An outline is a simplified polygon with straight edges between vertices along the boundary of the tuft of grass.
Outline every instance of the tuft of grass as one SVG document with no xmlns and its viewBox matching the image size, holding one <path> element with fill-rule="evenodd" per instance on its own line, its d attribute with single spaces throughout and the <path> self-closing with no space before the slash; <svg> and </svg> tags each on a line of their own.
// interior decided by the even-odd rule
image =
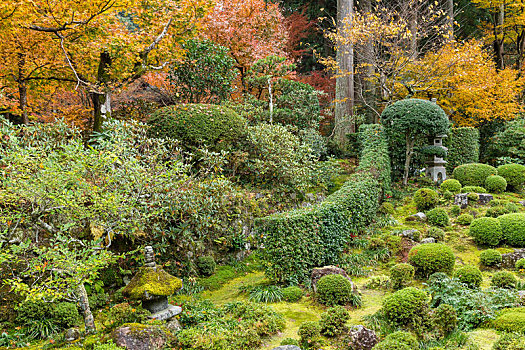
<svg viewBox="0 0 525 350">
<path fill-rule="evenodd" d="M 257 286 L 251 289 L 249 296 L 249 300 L 256 302 L 263 303 L 271 303 L 280 302 L 283 298 L 283 294 L 281 288 L 277 286 L 269 285 L 271 286 Z"/>
</svg>

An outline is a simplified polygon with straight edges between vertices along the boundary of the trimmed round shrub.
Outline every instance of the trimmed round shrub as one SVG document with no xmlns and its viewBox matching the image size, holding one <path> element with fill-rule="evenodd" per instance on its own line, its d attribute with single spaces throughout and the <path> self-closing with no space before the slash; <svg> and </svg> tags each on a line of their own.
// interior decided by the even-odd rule
<svg viewBox="0 0 525 350">
<path fill-rule="evenodd" d="M 321 318 L 319 322 L 321 329 L 321 334 L 331 337 L 341 334 L 346 330 L 346 322 L 350 319 L 350 315 L 346 309 L 342 306 L 338 306 L 334 307 L 331 307 L 321 314 Z"/>
<path fill-rule="evenodd" d="M 497 175 L 492 175 L 488 177 L 487 177 L 484 184 L 486 189 L 491 193 L 500 193 L 505 192 L 505 191 L 507 187 L 507 182 L 504 177 Z"/>
<path fill-rule="evenodd" d="M 428 296 L 426 292 L 413 287 L 408 287 L 397 291 L 383 300 L 382 309 L 384 316 L 392 325 L 400 327 L 409 327 L 415 325 L 428 318 Z"/>
<path fill-rule="evenodd" d="M 437 205 L 439 198 L 438 193 L 431 189 L 426 188 L 422 188 L 415 192 L 413 199 L 414 199 L 414 202 L 419 210 L 425 210 L 433 208 Z"/>
<path fill-rule="evenodd" d="M 317 298 L 320 303 L 330 306 L 335 305 L 345 305 L 350 303 L 353 301 L 352 294 L 353 291 L 351 282 L 346 278 L 338 274 L 332 274 L 321 277 L 317 283 Z"/>
<path fill-rule="evenodd" d="M 524 333 L 525 331 L 525 310 L 524 306 L 519 308 L 511 308 L 503 310 L 498 317 L 491 322 L 494 328 L 501 331 L 511 332 Z"/>
<path fill-rule="evenodd" d="M 525 258 L 520 258 L 522 259 L 517 260 L 515 264 L 515 269 L 519 271 L 521 270 L 525 270 Z"/>
<path fill-rule="evenodd" d="M 449 225 L 449 218 L 447 213 L 445 209 L 441 208 L 434 208 L 426 213 L 427 218 L 428 222 L 432 225 L 444 227 Z"/>
<path fill-rule="evenodd" d="M 516 277 L 511 272 L 507 271 L 497 271 L 492 277 L 491 281 L 491 285 L 495 287 L 504 288 L 510 289 L 515 288 L 517 281 Z"/>
<path fill-rule="evenodd" d="M 454 179 L 448 179 L 444 181 L 443 181 L 441 185 L 440 184 L 440 189 L 442 192 L 449 191 L 454 194 L 455 194 L 459 193 L 462 187 L 460 182 L 458 180 Z"/>
<path fill-rule="evenodd" d="M 458 216 L 461 212 L 461 209 L 459 205 L 453 205 L 450 210 L 450 215 L 454 216 Z"/>
<path fill-rule="evenodd" d="M 474 219 L 474 217 L 470 214 L 460 214 L 455 221 L 457 224 L 464 225 L 470 225 Z"/>
<path fill-rule="evenodd" d="M 474 287 L 478 288 L 480 286 L 483 279 L 481 271 L 476 266 L 467 265 L 459 268 L 454 272 L 454 276 L 461 282 L 466 284 L 470 287 Z"/>
<path fill-rule="evenodd" d="M 413 266 L 405 263 L 400 263 L 402 264 L 397 264 L 393 266 L 390 270 L 390 279 L 393 289 L 398 290 L 396 289 L 401 289 L 410 285 L 413 279 L 415 274 L 415 270 Z"/>
<path fill-rule="evenodd" d="M 515 247 L 525 247 L 525 213 L 512 213 L 510 214 L 506 214 L 499 217 L 495 220 L 499 220 L 501 227 L 502 235 L 508 244 Z"/>
<path fill-rule="evenodd" d="M 307 349 L 316 347 L 320 341 L 321 327 L 318 322 L 310 321 L 304 321 L 300 326 L 298 330 L 298 334 L 300 338 L 299 342 L 301 346 Z"/>
<path fill-rule="evenodd" d="M 439 331 L 441 335 L 446 335 L 453 331 L 456 327 L 458 319 L 457 318 L 457 313 L 455 309 L 451 305 L 447 304 L 440 304 L 437 308 L 433 310 L 432 315 L 432 325 Z"/>
<path fill-rule="evenodd" d="M 498 251 L 494 249 L 489 249 L 482 251 L 480 254 L 480 260 L 481 264 L 485 266 L 492 267 L 499 265 L 502 261 L 502 254 Z"/>
<path fill-rule="evenodd" d="M 427 237 L 432 238 L 433 238 L 437 241 L 443 241 L 445 238 L 445 232 L 443 229 L 436 227 L 429 227 L 427 233 Z"/>
<path fill-rule="evenodd" d="M 417 340 L 411 333 L 403 331 L 397 331 L 386 336 L 384 340 L 378 344 L 372 349 L 377 350 L 414 350 L 419 349 L 419 345 Z"/>
<path fill-rule="evenodd" d="M 415 267 L 415 272 L 418 276 L 427 277 L 436 272 L 441 272 L 450 273 L 453 271 L 455 262 L 455 257 L 451 248 L 443 244 L 437 243 L 426 243 L 413 247 L 408 254 L 408 262 Z"/>
<path fill-rule="evenodd" d="M 502 238 L 502 232 L 500 222 L 499 220 L 494 218 L 483 217 L 473 220 L 470 226 L 469 235 L 473 238 L 476 243 L 480 245 L 491 246 L 497 246 L 500 242 Z"/>
<path fill-rule="evenodd" d="M 476 186 L 466 186 L 461 189 L 461 193 L 475 193 L 473 194 L 482 193 L 486 193 L 487 191 L 484 187 Z"/>
<path fill-rule="evenodd" d="M 463 186 L 483 186 L 487 177 L 491 175 L 497 175 L 498 171 L 493 167 L 489 165 L 485 164 L 477 163 L 471 163 L 458 166 L 453 171 L 453 178 L 458 180 Z"/>
<path fill-rule="evenodd" d="M 497 168 L 498 174 L 499 175 L 505 178 L 506 181 L 509 188 L 514 191 L 520 191 L 523 189 L 525 182 L 525 166 L 520 164 L 505 164 L 507 165 L 502 165 Z"/>
<path fill-rule="evenodd" d="M 147 123 L 152 126 L 148 131 L 149 137 L 172 138 L 181 141 L 182 145 L 191 149 L 205 145 L 210 149 L 215 151 L 226 150 L 237 144 L 243 138 L 246 133 L 246 127 L 247 121 L 231 109 L 224 106 L 204 104 L 180 104 L 162 108 L 153 113 Z"/>
<path fill-rule="evenodd" d="M 196 265 L 201 275 L 205 276 L 209 276 L 213 274 L 215 271 L 216 267 L 216 263 L 213 257 L 211 256 L 202 256 L 197 259 Z"/>
<path fill-rule="evenodd" d="M 300 287 L 296 286 L 290 286 L 283 289 L 282 290 L 283 300 L 287 301 L 288 302 L 296 302 L 300 300 L 303 297 L 304 293 L 302 289 Z"/>
</svg>

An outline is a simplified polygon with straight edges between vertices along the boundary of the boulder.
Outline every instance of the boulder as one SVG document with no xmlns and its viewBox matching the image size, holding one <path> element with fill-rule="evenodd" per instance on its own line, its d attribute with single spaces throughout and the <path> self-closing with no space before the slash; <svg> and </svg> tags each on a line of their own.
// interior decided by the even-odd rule
<svg viewBox="0 0 525 350">
<path fill-rule="evenodd" d="M 311 275 L 312 287 L 315 294 L 317 291 L 317 281 L 324 276 L 333 274 L 337 274 L 341 275 L 350 281 L 352 285 L 352 289 L 354 293 L 357 293 L 357 289 L 355 285 L 344 269 L 334 266 L 326 266 L 319 268 L 313 268 Z"/>
<path fill-rule="evenodd" d="M 79 339 L 80 337 L 80 333 L 78 329 L 76 328 L 70 328 L 65 332 L 64 337 L 64 339 L 69 342 L 71 342 Z"/>
<path fill-rule="evenodd" d="M 416 220 L 421 221 L 423 222 L 427 220 L 427 219 L 426 215 L 422 212 L 419 212 L 410 216 L 412 217 Z"/>
<path fill-rule="evenodd" d="M 432 243 L 436 243 L 435 238 L 431 237 L 429 237 L 421 240 L 421 244 Z"/>
<path fill-rule="evenodd" d="M 468 204 L 468 193 L 463 193 L 459 194 L 456 194 L 454 198 L 454 205 L 459 205 L 461 209 L 463 209 L 467 208 Z"/>
<path fill-rule="evenodd" d="M 418 230 L 414 229 L 409 229 L 411 230 L 404 230 L 398 234 L 401 236 L 407 238 L 414 241 L 420 241 L 421 237 L 421 233 Z"/>
<path fill-rule="evenodd" d="M 380 341 L 374 331 L 365 327 L 361 325 L 351 327 L 349 332 L 349 336 L 352 344 L 351 349 L 358 350 L 370 350 Z"/>
<path fill-rule="evenodd" d="M 493 200 L 493 196 L 490 194 L 484 193 L 480 193 L 479 196 L 478 204 L 482 205 L 486 205 L 487 204 L 491 201 Z"/>
<path fill-rule="evenodd" d="M 165 328 L 155 325 L 150 326 L 136 323 L 129 323 L 123 325 L 115 330 L 111 335 L 112 338 L 115 344 L 128 350 L 156 350 L 165 348 L 169 341 L 170 336 Z"/>
<path fill-rule="evenodd" d="M 501 267 L 510 269 L 514 269 L 516 261 L 522 258 L 525 258 L 525 249 L 521 248 L 523 249 L 516 249 L 511 253 L 502 254 L 502 260 Z"/>
</svg>

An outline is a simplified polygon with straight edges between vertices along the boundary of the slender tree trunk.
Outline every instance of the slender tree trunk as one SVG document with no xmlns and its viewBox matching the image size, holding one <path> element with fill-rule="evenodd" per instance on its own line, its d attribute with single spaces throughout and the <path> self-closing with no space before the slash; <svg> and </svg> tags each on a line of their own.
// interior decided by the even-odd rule
<svg viewBox="0 0 525 350">
<path fill-rule="evenodd" d="M 494 29 L 494 40 L 493 44 L 495 57 L 496 66 L 497 70 L 503 70 L 505 66 L 504 61 L 504 36 L 503 32 L 501 28 L 504 23 L 504 19 L 505 11 L 504 4 L 501 4 L 498 14 L 496 14 L 496 17 Z"/>
<path fill-rule="evenodd" d="M 103 120 L 111 110 L 110 103 L 110 94 L 107 85 L 110 80 L 109 72 L 112 62 L 111 55 L 105 51 L 100 53 L 97 77 L 97 85 L 105 92 L 92 92 L 91 95 L 93 106 L 93 132 L 101 132 Z"/>
<path fill-rule="evenodd" d="M 270 120 L 270 124 L 273 124 L 273 100 L 272 89 L 272 85 L 271 78 L 268 78 L 268 83 L 269 101 L 269 106 Z"/>
<path fill-rule="evenodd" d="M 411 140 L 410 136 L 406 134 L 406 155 L 404 171 L 403 180 L 403 184 L 405 187 L 408 183 L 408 181 L 410 166 L 411 159 L 413 154 L 414 140 Z"/>
<path fill-rule="evenodd" d="M 447 0 L 446 2 L 447 12 L 447 16 L 448 16 L 447 20 L 448 34 L 449 40 L 453 40 L 454 38 L 454 20 L 455 16 L 454 11 L 454 0 Z"/>
<path fill-rule="evenodd" d="M 77 289 L 79 299 L 79 303 L 83 316 L 85 325 L 86 333 L 90 334 L 96 332 L 96 328 L 93 315 L 91 311 L 87 294 L 84 284 L 80 283 Z"/>
<path fill-rule="evenodd" d="M 346 134 L 355 132 L 355 125 L 353 119 L 354 95 L 354 61 L 353 45 L 349 44 L 338 47 L 336 55 L 336 59 L 340 69 L 341 77 L 336 78 L 336 91 L 335 114 L 334 139 L 341 149 L 344 149 L 347 143 Z M 339 33 L 342 33 L 343 24 L 345 20 L 352 21 L 353 11 L 353 0 L 337 0 L 337 17 Z"/>
<path fill-rule="evenodd" d="M 22 113 L 22 121 L 25 125 L 29 124 L 28 114 L 27 109 L 27 90 L 26 71 L 26 55 L 23 53 L 18 53 L 18 78 L 19 100 L 19 107 Z"/>
<path fill-rule="evenodd" d="M 417 0 L 413 0 L 412 2 L 411 0 L 412 6 L 412 7 L 409 20 L 409 27 L 411 35 L 410 42 L 410 54 L 411 58 L 416 59 L 418 56 L 418 41 L 417 43 L 418 28 L 417 19 L 418 21 L 417 4 Z"/>
<path fill-rule="evenodd" d="M 364 48 L 363 59 L 366 65 L 362 87 L 363 91 L 362 96 L 367 106 L 373 106 L 373 108 L 376 108 L 377 92 L 377 85 L 373 82 L 375 82 L 374 77 L 376 73 L 375 66 L 376 68 L 376 61 L 375 50 L 373 42 L 371 40 L 366 43 Z M 371 0 L 363 0 L 361 3 L 363 12 L 368 13 L 372 12 Z M 371 123 L 378 123 L 378 118 L 377 113 L 372 112 L 367 120 Z"/>
</svg>

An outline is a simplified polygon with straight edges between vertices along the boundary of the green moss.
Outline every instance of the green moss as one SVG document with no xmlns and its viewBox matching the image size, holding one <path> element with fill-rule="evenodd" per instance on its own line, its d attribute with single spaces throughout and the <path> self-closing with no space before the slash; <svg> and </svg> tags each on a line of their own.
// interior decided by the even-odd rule
<svg viewBox="0 0 525 350">
<path fill-rule="evenodd" d="M 133 299 L 147 299 L 148 297 L 153 295 L 158 296 L 168 296 L 173 294 L 182 287 L 182 281 L 178 278 L 172 276 L 162 269 L 158 267 L 154 268 L 150 267 L 141 267 L 138 272 L 124 289 L 122 292 L 124 296 L 127 296 Z"/>
</svg>

